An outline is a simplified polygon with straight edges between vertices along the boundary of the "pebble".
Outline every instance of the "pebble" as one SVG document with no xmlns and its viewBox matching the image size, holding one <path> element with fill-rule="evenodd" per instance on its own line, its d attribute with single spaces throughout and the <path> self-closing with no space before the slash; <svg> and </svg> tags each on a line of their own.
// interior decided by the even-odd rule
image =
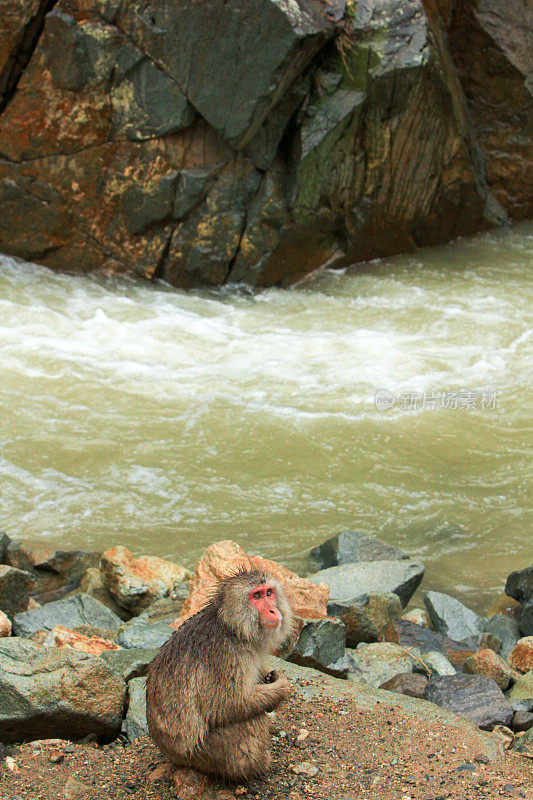
<svg viewBox="0 0 533 800">
<path fill-rule="evenodd" d="M 319 770 L 317 767 L 309 762 L 301 762 L 293 767 L 292 771 L 298 775 L 302 775 L 306 777 L 312 777 L 318 774 Z"/>
<path fill-rule="evenodd" d="M 8 756 L 5 759 L 5 763 L 7 768 L 13 773 L 16 774 L 20 774 L 20 769 L 15 761 L 12 757 Z"/>
<path fill-rule="evenodd" d="M 298 741 L 304 741 L 309 735 L 309 731 L 305 729 L 300 729 L 300 730 L 296 738 L 297 738 Z"/>
<path fill-rule="evenodd" d="M 65 755 L 63 751 L 53 749 L 49 751 L 49 762 L 58 764 L 64 761 Z"/>
</svg>

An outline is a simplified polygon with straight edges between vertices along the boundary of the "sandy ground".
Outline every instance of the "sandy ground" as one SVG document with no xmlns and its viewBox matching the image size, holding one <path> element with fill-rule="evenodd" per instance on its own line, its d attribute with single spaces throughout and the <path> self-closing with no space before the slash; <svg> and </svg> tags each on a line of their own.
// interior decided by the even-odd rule
<svg viewBox="0 0 533 800">
<path fill-rule="evenodd" d="M 397 708 L 380 703 L 367 710 L 360 710 L 350 698 L 337 702 L 324 698 L 306 700 L 296 695 L 276 716 L 273 734 L 273 769 L 266 777 L 242 786 L 212 786 L 203 798 L 226 800 L 235 797 L 258 800 L 434 800 L 491 800 L 502 797 L 533 799 L 533 759 L 509 753 L 499 762 L 487 763 L 468 734 L 461 734 L 438 722 L 404 716 Z M 17 774 L 7 769 L 5 755 L 0 765 L 0 800 L 73 800 L 78 797 L 90 800 L 167 800 L 186 797 L 186 793 L 178 793 L 172 779 L 172 773 L 151 741 L 145 737 L 126 747 L 119 740 L 101 747 L 93 743 L 26 744 L 7 751 L 21 771 Z"/>
</svg>

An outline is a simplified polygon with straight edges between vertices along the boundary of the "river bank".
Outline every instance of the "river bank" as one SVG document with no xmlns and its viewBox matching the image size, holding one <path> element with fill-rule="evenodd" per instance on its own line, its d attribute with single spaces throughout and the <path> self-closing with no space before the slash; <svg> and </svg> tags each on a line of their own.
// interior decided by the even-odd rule
<svg viewBox="0 0 533 800">
<path fill-rule="evenodd" d="M 268 797 L 289 796 L 293 788 L 319 798 L 325 786 L 348 786 L 328 772 L 324 752 L 332 753 L 331 726 L 344 716 L 348 726 L 335 761 L 345 754 L 350 781 L 356 772 L 369 790 L 368 775 L 379 782 L 394 763 L 407 762 L 406 743 L 398 740 L 421 719 L 419 733 L 409 739 L 409 748 L 434 746 L 435 729 L 441 730 L 446 757 L 432 778 L 449 782 L 446 797 L 459 797 L 459 787 L 465 793 L 464 774 L 444 779 L 442 771 L 468 773 L 468 788 L 473 774 L 480 784 L 462 797 L 491 797 L 495 785 L 518 797 L 528 797 L 533 737 L 533 566 L 507 576 L 506 594 L 498 598 L 482 618 L 451 597 L 430 590 L 424 595 L 425 609 L 405 608 L 423 579 L 424 565 L 394 547 L 366 534 L 346 532 L 329 539 L 309 555 L 313 570 L 305 578 L 258 556 L 249 556 L 233 542 L 219 542 L 206 549 L 192 574 L 181 566 L 152 556 L 135 557 L 120 545 L 104 553 L 56 550 L 1 537 L 0 605 L 3 609 L 0 644 L 0 742 L 15 749 L 3 751 L 6 786 L 22 785 L 44 757 L 51 781 L 68 778 L 64 767 L 53 772 L 52 765 L 69 763 L 83 784 L 84 749 L 60 742 L 17 748 L 21 740 L 88 738 L 105 745 L 100 755 L 91 757 L 101 770 L 115 758 L 118 771 L 106 777 L 114 787 L 123 765 L 149 756 L 152 771 L 160 764 L 153 748 L 140 740 L 146 735 L 145 680 L 146 666 L 184 618 L 200 608 L 214 581 L 242 564 L 267 568 L 282 582 L 296 617 L 293 635 L 282 651 L 279 666 L 289 674 L 299 699 L 279 716 L 293 730 L 312 730 L 302 736 L 277 733 L 280 774 L 258 791 Z M 407 777 L 386 778 L 382 798 L 395 797 L 404 778 L 413 798 L 425 798 L 428 752 Z M 393 739 L 403 755 L 393 763 L 384 760 L 390 745 L 379 749 L 392 714 L 398 715 Z M 524 766 L 520 778 L 512 757 L 504 767 L 502 760 L 506 748 L 522 758 Z M 133 788 L 149 798 L 148 776 Z M 295 765 L 293 748 L 307 750 Z M 355 718 L 365 733 L 360 743 Z M 371 748 L 360 765 L 360 750 Z M 59 751 L 55 763 L 49 751 Z"/>
</svg>

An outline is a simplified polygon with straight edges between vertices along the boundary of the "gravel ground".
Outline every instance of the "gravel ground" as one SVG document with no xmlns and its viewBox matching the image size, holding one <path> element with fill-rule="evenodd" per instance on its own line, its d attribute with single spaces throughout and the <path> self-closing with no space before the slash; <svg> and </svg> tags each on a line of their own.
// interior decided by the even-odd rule
<svg viewBox="0 0 533 800">
<path fill-rule="evenodd" d="M 274 764 L 270 775 L 245 786 L 213 786 L 201 797 L 206 800 L 228 800 L 235 797 L 258 800 L 409 800 L 495 800 L 500 797 L 533 799 L 533 760 L 509 753 L 498 763 L 483 763 L 486 758 L 477 752 L 468 734 L 459 734 L 438 722 L 431 723 L 426 717 L 414 720 L 395 708 L 379 702 L 372 709 L 360 710 L 350 698 L 337 702 L 324 698 L 309 700 L 296 696 L 276 715 L 273 737 Z M 8 749 L 0 765 L 0 800 L 109 800 L 185 800 L 186 794 L 175 790 L 171 771 L 149 739 L 144 737 L 129 746 L 117 741 L 101 747 L 93 743 L 70 743 L 50 740 Z M 8 769 L 6 755 L 12 758 L 20 771 L 17 775 Z"/>
</svg>

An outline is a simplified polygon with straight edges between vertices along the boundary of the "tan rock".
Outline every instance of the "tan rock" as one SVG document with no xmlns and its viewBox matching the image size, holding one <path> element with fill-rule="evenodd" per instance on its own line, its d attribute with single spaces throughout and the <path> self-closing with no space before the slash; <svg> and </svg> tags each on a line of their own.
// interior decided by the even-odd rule
<svg viewBox="0 0 533 800">
<path fill-rule="evenodd" d="M 511 666 L 523 673 L 525 673 L 533 669 L 533 636 L 528 636 L 519 640 L 512 651 L 509 657 L 509 662 Z"/>
<path fill-rule="evenodd" d="M 170 595 L 178 586 L 189 578 L 190 572 L 183 566 L 155 556 L 145 556 L 135 557 L 124 547 L 118 546 L 110 549 L 102 556 L 100 570 L 104 586 L 117 603 L 122 607 L 136 614 L 143 610 L 156 599 Z"/>
<path fill-rule="evenodd" d="M 465 660 L 463 667 L 464 673 L 484 675 L 492 678 L 503 691 L 507 689 L 511 681 L 513 674 L 511 669 L 505 661 L 491 649 L 482 649 Z"/>
<path fill-rule="evenodd" d="M 488 618 L 498 614 L 502 614 L 516 619 L 520 608 L 520 604 L 518 601 L 504 593 L 502 593 L 494 602 L 490 607 L 486 615 Z"/>
<path fill-rule="evenodd" d="M 82 592 L 88 594 L 101 602 L 123 619 L 129 618 L 130 614 L 125 611 L 114 599 L 108 591 L 103 582 L 101 573 L 99 568 L 88 568 L 82 577 L 78 588 L 74 593 Z"/>
<path fill-rule="evenodd" d="M 98 636 L 91 636 L 89 637 L 60 625 L 55 625 L 46 640 L 46 645 L 56 647 L 66 647 L 81 652 L 97 655 L 109 650 L 118 650 L 122 649 L 118 644 Z"/>
<path fill-rule="evenodd" d="M 414 608 L 402 614 L 402 619 L 404 619 L 426 628 L 428 629 L 432 629 L 432 625 L 430 620 L 429 615 L 425 609 L 418 608 Z"/>
<path fill-rule="evenodd" d="M 330 589 L 324 584 L 314 585 L 306 579 L 299 576 L 277 563 L 258 556 L 250 556 L 237 544 L 229 539 L 214 543 L 206 548 L 195 568 L 190 583 L 190 593 L 176 622 L 172 627 L 177 627 L 188 617 L 200 610 L 209 599 L 218 582 L 242 567 L 264 569 L 271 573 L 282 585 L 294 614 L 307 619 L 321 619 L 327 615 L 327 603 Z"/>
<path fill-rule="evenodd" d="M 7 637 L 11 636 L 12 627 L 12 623 L 4 612 L 0 610 L 0 638 Z"/>
</svg>

